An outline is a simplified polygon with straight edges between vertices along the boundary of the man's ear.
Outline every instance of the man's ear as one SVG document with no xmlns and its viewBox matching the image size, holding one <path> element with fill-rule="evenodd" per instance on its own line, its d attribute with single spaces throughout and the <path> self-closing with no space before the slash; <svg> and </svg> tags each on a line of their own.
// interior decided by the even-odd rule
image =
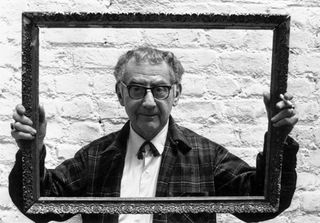
<svg viewBox="0 0 320 223">
<path fill-rule="evenodd" d="M 124 101 L 121 89 L 120 88 L 119 83 L 116 83 L 115 88 L 116 93 L 120 104 L 123 106 L 124 106 Z"/>
<path fill-rule="evenodd" d="M 176 84 L 176 88 L 173 102 L 173 106 L 176 106 L 178 103 L 179 99 L 181 95 L 182 90 L 182 86 L 179 82 L 179 84 Z"/>
</svg>

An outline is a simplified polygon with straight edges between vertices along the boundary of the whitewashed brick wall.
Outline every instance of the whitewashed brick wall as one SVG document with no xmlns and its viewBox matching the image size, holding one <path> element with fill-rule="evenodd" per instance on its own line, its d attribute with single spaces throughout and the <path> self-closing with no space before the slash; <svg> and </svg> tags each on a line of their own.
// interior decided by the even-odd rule
<svg viewBox="0 0 320 223">
<path fill-rule="evenodd" d="M 210 30 L 164 30 L 128 29 L 40 29 L 40 101 L 44 104 L 48 121 L 48 131 L 46 141 L 48 148 L 47 166 L 53 167 L 70 157 L 83 145 L 92 140 L 120 128 L 127 119 L 124 110 L 118 103 L 114 91 L 114 81 L 112 70 L 119 56 L 127 50 L 139 45 L 145 44 L 173 51 L 182 62 L 186 71 L 183 78 L 183 95 L 178 106 L 174 108 L 173 115 L 178 122 L 221 144 L 253 165 L 255 154 L 262 149 L 263 135 L 267 128 L 266 115 L 262 99 L 262 92 L 268 90 L 270 74 L 272 31 Z M 89 1 L 71 0 L 26 0 L 1 0 L 0 7 L 0 128 L 0 222 L 31 222 L 16 210 L 8 194 L 8 175 L 13 165 L 17 148 L 10 135 L 10 125 L 13 107 L 21 101 L 21 11 L 66 11 L 107 12 L 113 13 L 122 12 L 208 13 L 269 13 L 290 14 L 291 20 L 290 53 L 288 89 L 294 96 L 300 116 L 300 120 L 292 134 L 301 146 L 298 156 L 298 185 L 291 207 L 277 218 L 269 221 L 279 223 L 320 222 L 319 210 L 320 189 L 320 99 L 320 4 L 318 0 L 268 0 L 226 0 L 216 1 L 170 0 L 137 1 L 93 0 Z M 219 222 L 241 222 L 231 215 L 221 213 L 218 217 Z M 70 222 L 78 222 L 80 217 L 75 217 Z"/>
</svg>

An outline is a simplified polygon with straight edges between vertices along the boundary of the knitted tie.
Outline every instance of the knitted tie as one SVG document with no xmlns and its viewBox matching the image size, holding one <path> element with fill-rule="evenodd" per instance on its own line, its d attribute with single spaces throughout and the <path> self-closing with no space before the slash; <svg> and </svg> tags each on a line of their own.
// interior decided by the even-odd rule
<svg viewBox="0 0 320 223">
<path fill-rule="evenodd" d="M 147 152 L 146 151 L 146 145 L 149 145 L 151 153 L 152 153 L 154 157 L 160 156 L 160 154 L 154 145 L 149 141 L 145 141 L 141 146 L 137 154 L 137 158 L 140 160 L 143 159 L 143 153 Z"/>
</svg>

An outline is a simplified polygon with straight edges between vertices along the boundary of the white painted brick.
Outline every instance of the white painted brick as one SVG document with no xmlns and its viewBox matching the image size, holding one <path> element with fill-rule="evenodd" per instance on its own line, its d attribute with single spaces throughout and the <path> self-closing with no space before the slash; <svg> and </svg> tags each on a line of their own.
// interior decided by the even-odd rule
<svg viewBox="0 0 320 223">
<path fill-rule="evenodd" d="M 318 61 L 320 61 L 320 53 L 306 53 L 308 54 L 294 55 L 290 55 L 289 65 L 291 69 L 291 73 L 292 72 L 299 75 L 299 74 L 308 73 L 313 73 L 317 75 L 319 75 L 320 73 L 320 69 L 318 65 Z"/>
<path fill-rule="evenodd" d="M 320 185 L 320 180 L 319 176 L 316 175 L 311 173 L 305 172 L 303 172 L 298 174 L 297 183 L 297 189 L 300 190 L 306 191 L 307 190 L 316 190 Z"/>
<path fill-rule="evenodd" d="M 60 76 L 56 77 L 56 89 L 58 93 L 60 93 L 68 95 L 70 94 L 74 95 L 87 94 L 91 94 L 90 80 L 88 76 L 82 75 L 67 75 L 63 76 Z"/>
<path fill-rule="evenodd" d="M 97 111 L 99 116 L 102 120 L 114 118 L 123 118 L 127 117 L 124 107 L 121 106 L 117 99 L 116 100 L 114 95 L 113 98 L 102 98 L 97 101 Z"/>
<path fill-rule="evenodd" d="M 221 63 L 220 68 L 226 72 L 230 73 L 234 73 L 242 75 L 243 74 L 247 74 L 252 75 L 256 74 L 263 75 L 267 75 L 270 73 L 271 67 L 271 54 L 269 53 L 247 53 L 236 51 L 237 52 L 223 53 L 220 55 Z"/>
<path fill-rule="evenodd" d="M 47 124 L 46 139 L 52 140 L 53 139 L 61 139 L 66 136 L 66 133 L 64 129 L 65 126 L 60 123 L 54 122 L 48 119 Z"/>
<path fill-rule="evenodd" d="M 99 138 L 100 136 L 101 129 L 99 123 L 95 123 L 84 121 L 82 122 L 76 122 L 72 124 L 68 130 L 70 133 L 70 140 L 74 142 L 85 142 L 87 143 L 94 140 L 95 139 Z"/>
<path fill-rule="evenodd" d="M 255 154 L 261 148 L 262 138 L 266 128 L 266 117 L 261 95 L 263 91 L 268 90 L 271 65 L 270 45 L 272 41 L 271 31 L 215 30 L 207 30 L 195 29 L 191 30 L 117 29 L 63 29 L 41 29 L 40 62 L 40 100 L 45 106 L 49 123 L 46 141 L 48 151 L 47 162 L 49 167 L 54 167 L 66 158 L 70 157 L 83 145 L 103 135 L 119 129 L 127 119 L 124 108 L 120 106 L 114 94 L 114 81 L 112 70 L 119 56 L 127 50 L 139 45 L 148 43 L 154 46 L 173 51 L 182 62 L 186 70 L 183 82 L 183 94 L 178 106 L 173 109 L 173 115 L 177 122 L 225 146 L 243 158 L 253 163 Z M 320 21 L 320 5 L 318 0 L 298 0 L 276 1 L 253 0 L 249 1 L 238 0 L 208 1 L 181 0 L 123 1 L 109 1 L 92 0 L 88 1 L 68 0 L 36 1 L 2 0 L 0 4 L 0 50 L 0 126 L 2 130 L 0 134 L 0 194 L 3 198 L 0 202 L 0 223 L 32 222 L 15 209 L 7 193 L 7 177 L 13 165 L 17 148 L 15 142 L 11 139 L 9 126 L 13 109 L 21 100 L 21 11 L 72 11 L 109 12 L 220 13 L 272 13 L 289 14 L 291 18 L 291 25 L 288 92 L 293 93 L 300 119 L 291 135 L 301 144 L 298 156 L 298 188 L 290 208 L 279 216 L 266 222 L 278 223 L 319 222 L 319 185 L 320 135 L 319 104 L 320 90 L 319 71 Z M 226 222 L 231 223 L 242 222 L 230 214 L 222 214 L 218 216 L 218 223 Z M 78 216 L 67 222 L 76 222 L 80 220 Z"/>
<path fill-rule="evenodd" d="M 187 76 L 183 77 L 182 86 L 182 94 L 183 96 L 200 97 L 206 92 L 206 87 L 207 81 L 205 78 L 193 75 L 185 75 Z"/>
<path fill-rule="evenodd" d="M 292 223 L 298 223 L 302 222 L 309 223 L 316 223 L 320 222 L 320 218 L 316 213 L 315 215 L 311 215 L 299 216 L 295 218 L 294 217 Z"/>
<path fill-rule="evenodd" d="M 68 159 L 74 157 L 75 153 L 81 148 L 77 145 L 71 144 L 61 144 L 57 146 L 57 153 L 58 159 L 63 160 Z"/>
<path fill-rule="evenodd" d="M 318 168 L 320 167 L 320 149 L 316 149 L 318 150 L 314 150 L 309 153 L 311 153 L 310 156 L 310 164 Z"/>
<path fill-rule="evenodd" d="M 208 101 L 192 101 L 186 102 L 180 101 L 179 103 L 173 110 L 174 117 L 178 117 L 183 119 L 186 120 L 196 120 L 201 122 L 201 123 L 205 122 L 211 117 L 215 119 L 216 118 L 221 118 L 221 110 L 222 110 L 221 106 L 222 106 L 221 102 L 217 101 L 212 102 Z"/>
<path fill-rule="evenodd" d="M 314 121 L 318 119 L 319 119 L 320 115 L 319 113 L 320 109 L 320 105 L 318 104 L 317 103 L 315 99 L 311 100 L 310 99 L 306 102 L 300 102 L 298 105 L 297 110 L 299 113 L 300 122 L 301 121 Z"/>
<path fill-rule="evenodd" d="M 115 86 L 116 82 L 112 72 L 110 69 L 110 72 L 105 72 L 107 71 L 103 70 L 97 74 L 97 72 L 95 72 L 95 74 L 93 78 L 93 92 L 94 94 L 109 95 L 115 95 Z M 110 96 L 105 96 L 106 98 Z"/>
<path fill-rule="evenodd" d="M 15 157 L 16 152 L 18 151 L 18 147 L 15 142 L 15 141 L 11 139 L 12 142 L 11 143 L 7 143 L 1 142 L 0 147 L 0 157 L 1 163 L 10 165 L 14 163 Z"/>
<path fill-rule="evenodd" d="M 93 113 L 93 102 L 90 97 L 86 96 L 80 96 L 78 97 L 70 99 L 72 100 L 67 100 L 63 102 L 59 105 L 59 109 L 61 110 L 61 116 L 64 117 L 83 120 L 85 119 L 92 118 L 94 114 Z"/>
<path fill-rule="evenodd" d="M 3 209 L 5 210 L 1 210 L 0 216 L 0 220 L 3 222 L 14 223 L 31 223 L 34 221 L 32 221 L 26 217 L 20 212 L 16 209 L 12 210 L 11 209 L 9 210 Z"/>
<path fill-rule="evenodd" d="M 302 194 L 301 193 L 302 201 L 302 209 L 307 212 L 318 212 L 320 209 L 320 202 L 319 204 L 320 196 L 320 191 L 313 191 L 311 192 L 306 192 Z"/>
<path fill-rule="evenodd" d="M 293 93 L 295 96 L 296 97 L 309 97 L 314 93 L 316 84 L 312 82 L 307 79 L 303 78 L 296 78 L 294 79 L 290 79 L 288 80 L 288 84 L 289 86 L 288 91 Z"/>
<path fill-rule="evenodd" d="M 207 91 L 214 94 L 214 95 L 229 96 L 233 96 L 239 93 L 240 91 L 240 87 L 236 80 L 232 78 L 225 76 L 223 77 L 211 78 L 210 81 L 207 82 L 206 86 L 208 90 Z"/>
</svg>

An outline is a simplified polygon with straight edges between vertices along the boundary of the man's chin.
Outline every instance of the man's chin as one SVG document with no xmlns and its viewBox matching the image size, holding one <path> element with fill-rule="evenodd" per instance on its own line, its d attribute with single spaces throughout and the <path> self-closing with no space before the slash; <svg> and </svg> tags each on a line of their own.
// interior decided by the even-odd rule
<svg viewBox="0 0 320 223">
<path fill-rule="evenodd" d="M 141 132 L 141 136 L 146 139 L 149 140 L 150 140 L 158 134 L 161 130 L 162 129 L 160 125 L 153 125 L 149 123 L 149 125 L 144 125 L 140 126 Z"/>
</svg>

